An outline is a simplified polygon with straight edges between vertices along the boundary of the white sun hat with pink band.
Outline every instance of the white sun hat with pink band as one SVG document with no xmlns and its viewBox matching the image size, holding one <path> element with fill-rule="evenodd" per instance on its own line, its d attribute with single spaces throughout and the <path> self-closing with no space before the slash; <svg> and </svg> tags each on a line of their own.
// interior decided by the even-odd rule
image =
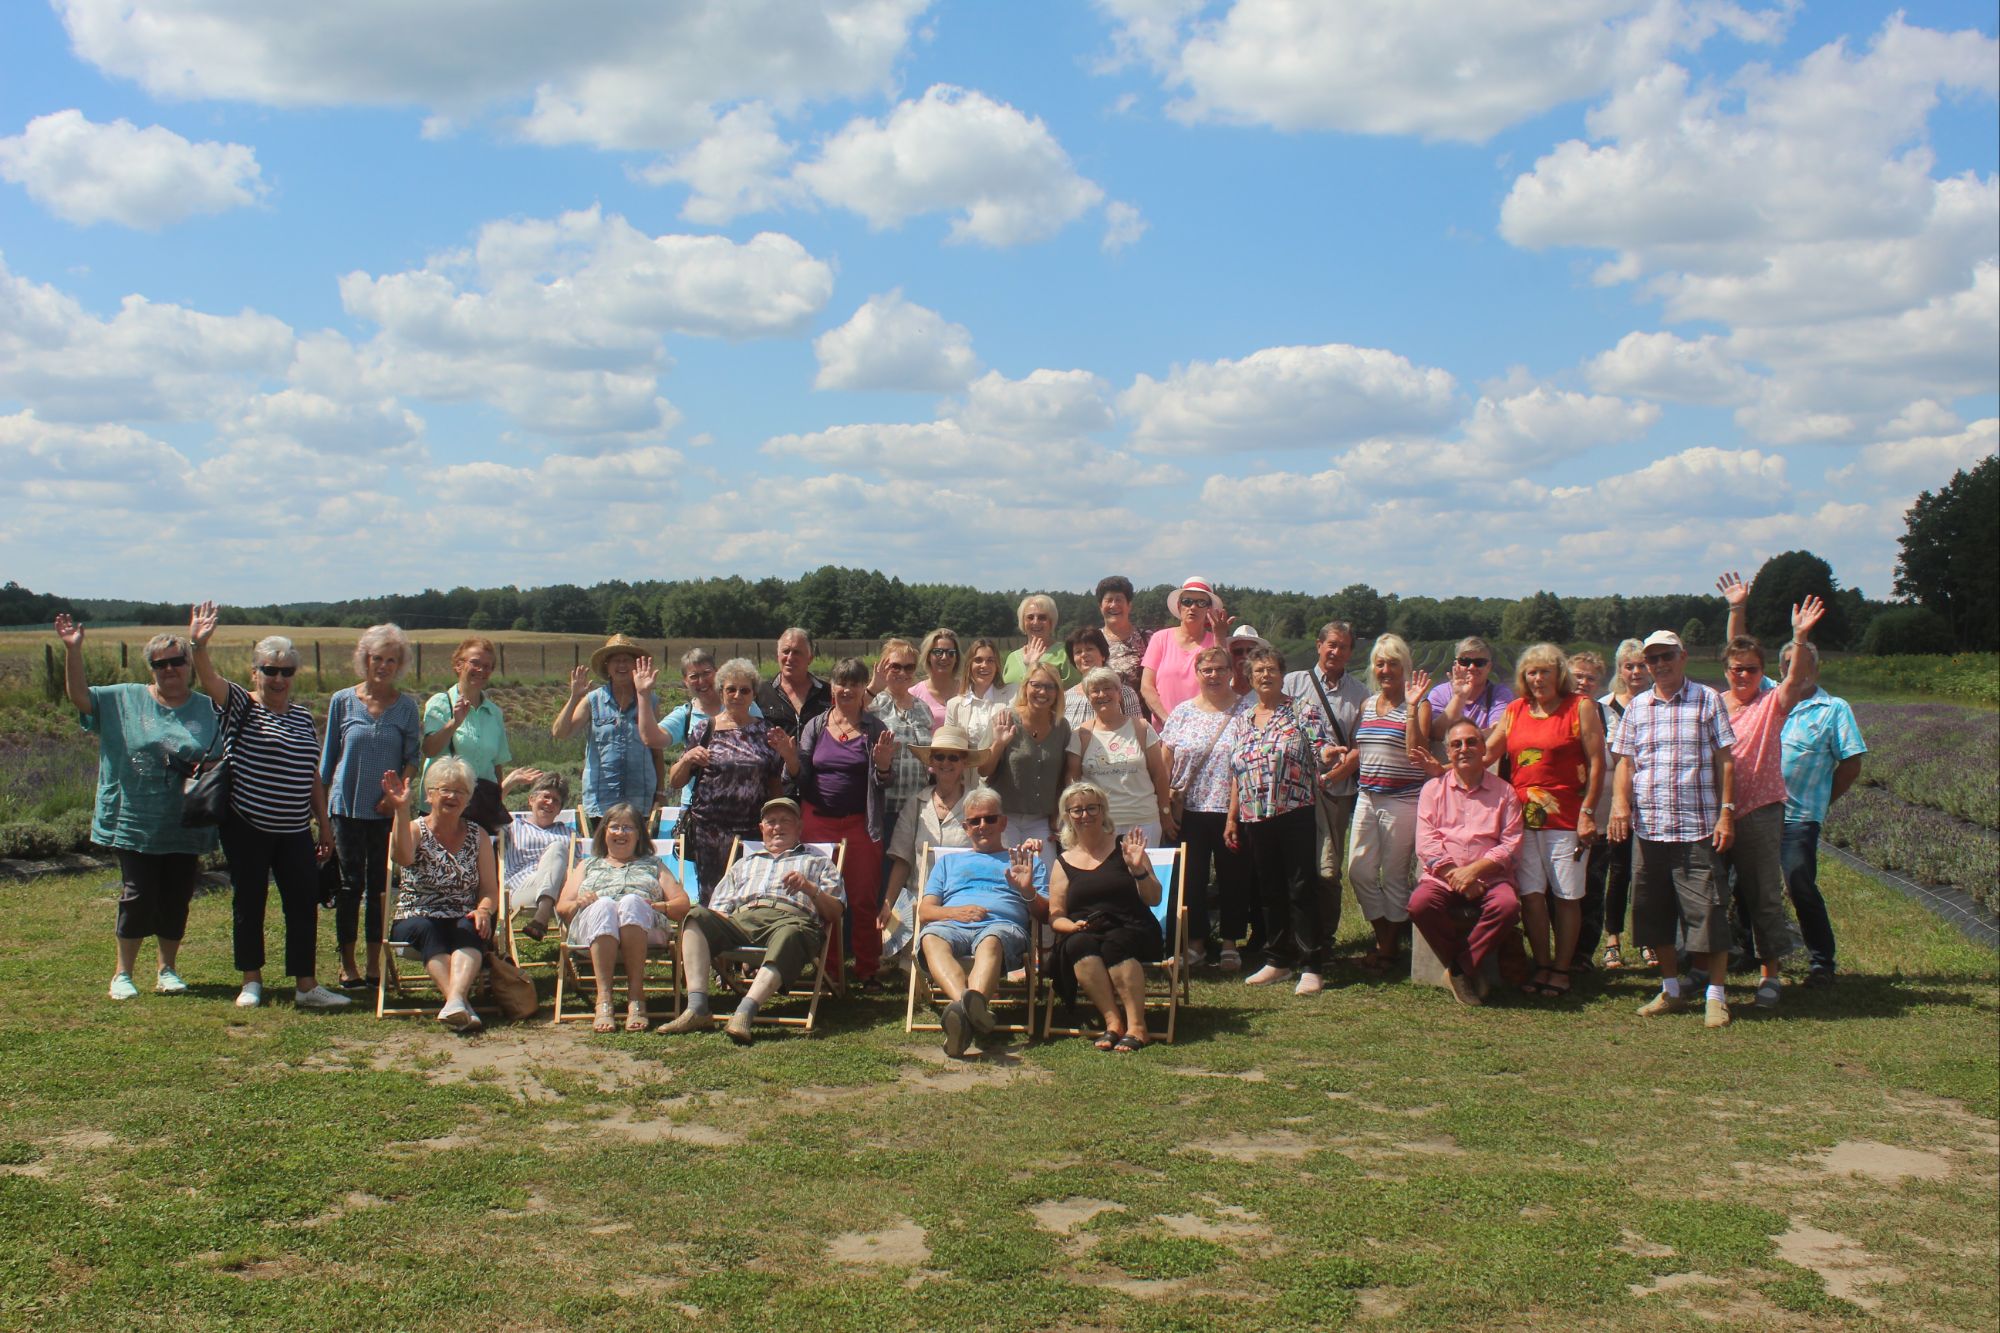
<svg viewBox="0 0 2000 1333">
<path fill-rule="evenodd" d="M 1195 593 L 1207 597 L 1213 607 L 1221 607 L 1221 600 L 1206 580 L 1199 577 L 1188 577 L 1179 588 L 1167 595 L 1166 603 L 1169 614 L 1178 619 L 1180 612 L 1179 607 L 1182 594 Z"/>
</svg>

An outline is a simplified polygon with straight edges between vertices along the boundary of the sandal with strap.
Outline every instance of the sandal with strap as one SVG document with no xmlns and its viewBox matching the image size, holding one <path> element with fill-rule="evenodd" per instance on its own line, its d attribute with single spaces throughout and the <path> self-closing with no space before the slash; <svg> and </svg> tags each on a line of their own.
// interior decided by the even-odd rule
<svg viewBox="0 0 2000 1333">
<path fill-rule="evenodd" d="M 1549 976 L 1549 980 L 1540 984 L 1539 993 L 1543 998 L 1559 999 L 1569 995 L 1571 988 L 1571 969 L 1550 967 L 1546 970 Z"/>
<path fill-rule="evenodd" d="M 1120 1037 L 1112 1048 L 1117 1053 L 1123 1053 L 1128 1054 L 1142 1050 L 1149 1044 L 1144 1040 L 1138 1038 L 1131 1034 L 1125 1034 Z"/>
<path fill-rule="evenodd" d="M 1547 994 L 1545 978 L 1554 970 L 1545 966 L 1537 966 L 1531 976 L 1520 984 L 1517 991 L 1524 996 L 1539 997 Z"/>
<path fill-rule="evenodd" d="M 597 1003 L 593 1025 L 593 1032 L 600 1034 L 607 1034 L 616 1031 L 617 1025 L 614 1006 L 610 1000 Z"/>
<path fill-rule="evenodd" d="M 1650 947 L 1642 947 L 1641 952 L 1642 960 L 1647 967 L 1657 967 L 1659 961 L 1656 950 Z"/>
<path fill-rule="evenodd" d="M 1370 950 L 1357 960 L 1357 964 L 1364 973 L 1377 976 L 1386 975 L 1393 970 L 1401 954 L 1395 952 L 1385 953 L 1379 950 Z"/>
<path fill-rule="evenodd" d="M 636 1002 L 628 1005 L 624 1029 L 628 1033 L 643 1033 L 650 1029 L 650 1015 L 644 1002 Z"/>
<path fill-rule="evenodd" d="M 1614 944 L 1605 946 L 1601 958 L 1601 966 L 1605 971 L 1622 969 L 1625 965 L 1620 946 Z"/>
<path fill-rule="evenodd" d="M 1093 1044 L 1097 1050 L 1109 1052 L 1115 1050 L 1120 1042 L 1126 1039 L 1126 1034 L 1108 1029 L 1097 1037 Z"/>
</svg>

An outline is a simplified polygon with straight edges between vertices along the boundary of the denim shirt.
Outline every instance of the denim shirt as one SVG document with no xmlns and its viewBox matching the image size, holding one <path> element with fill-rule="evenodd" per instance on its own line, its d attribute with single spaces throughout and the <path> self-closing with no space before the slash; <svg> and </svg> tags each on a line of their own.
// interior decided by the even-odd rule
<svg viewBox="0 0 2000 1333">
<path fill-rule="evenodd" d="M 638 731 L 636 702 L 622 712 L 617 706 L 608 686 L 599 686 L 588 695 L 589 713 L 583 777 L 583 801 L 585 813 L 594 819 L 612 806 L 628 802 L 643 816 L 651 809 L 658 781 L 651 750 L 641 742 Z"/>
</svg>

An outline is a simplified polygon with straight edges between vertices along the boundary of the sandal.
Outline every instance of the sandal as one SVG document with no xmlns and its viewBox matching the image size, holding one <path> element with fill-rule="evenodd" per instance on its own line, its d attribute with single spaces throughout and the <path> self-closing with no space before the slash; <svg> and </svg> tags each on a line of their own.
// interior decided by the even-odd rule
<svg viewBox="0 0 2000 1333">
<path fill-rule="evenodd" d="M 1126 1040 L 1126 1034 L 1107 1029 L 1097 1037 L 1093 1044 L 1097 1050 L 1109 1052 L 1117 1049 L 1119 1043 Z"/>
<path fill-rule="evenodd" d="M 1604 949 L 1601 958 L 1601 966 L 1605 971 L 1622 969 L 1625 965 L 1620 947 L 1615 944 L 1607 944 Z"/>
<path fill-rule="evenodd" d="M 607 1034 L 616 1031 L 617 1026 L 613 1002 L 608 1000 L 597 1003 L 593 1025 L 593 1032 L 600 1034 Z"/>
<path fill-rule="evenodd" d="M 1358 965 L 1362 971 L 1375 976 L 1387 975 L 1395 967 L 1400 953 L 1384 953 L 1378 950 L 1370 950 L 1357 960 Z"/>
<path fill-rule="evenodd" d="M 1539 994 L 1544 998 L 1559 999 L 1569 995 L 1571 987 L 1571 969 L 1550 967 L 1546 969 L 1550 979 L 1539 986 Z"/>
<path fill-rule="evenodd" d="M 1642 947 L 1641 956 L 1644 963 L 1647 967 L 1657 967 L 1659 962 L 1656 950 L 1650 947 Z"/>
<path fill-rule="evenodd" d="M 1144 1049 L 1148 1043 L 1144 1040 L 1138 1038 L 1131 1034 L 1126 1034 L 1119 1037 L 1111 1049 L 1118 1053 L 1133 1053 Z"/>
<path fill-rule="evenodd" d="M 1554 969 L 1538 965 L 1531 976 L 1518 987 L 1519 993 L 1529 997 L 1538 997 L 1548 993 L 1546 989 L 1547 984 L 1545 980 Z"/>
<path fill-rule="evenodd" d="M 628 1005 L 624 1030 L 628 1033 L 643 1033 L 650 1029 L 650 1016 L 644 1002 L 635 1002 Z"/>
<path fill-rule="evenodd" d="M 353 989 L 369 983 L 360 977 L 343 974 L 338 977 L 336 985 L 338 989 Z"/>
</svg>

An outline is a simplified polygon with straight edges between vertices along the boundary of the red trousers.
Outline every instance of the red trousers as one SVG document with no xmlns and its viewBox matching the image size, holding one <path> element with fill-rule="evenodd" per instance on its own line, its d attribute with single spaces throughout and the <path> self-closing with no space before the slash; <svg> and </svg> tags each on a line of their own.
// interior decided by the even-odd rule
<svg viewBox="0 0 2000 1333">
<path fill-rule="evenodd" d="M 854 958 L 856 980 L 867 980 L 879 971 L 882 939 L 877 920 L 879 894 L 883 871 L 884 846 L 868 837 L 866 815 L 827 816 L 808 802 L 803 807 L 803 839 L 808 842 L 835 842 L 847 840 L 843 873 L 847 902 L 848 944 Z"/>
<path fill-rule="evenodd" d="M 1409 917 L 1435 954 L 1463 975 L 1472 976 L 1520 919 L 1519 899 L 1513 885 L 1503 882 L 1489 884 L 1481 898 L 1475 901 L 1453 892 L 1443 881 L 1426 872 L 1409 900 Z M 1465 919 L 1475 907 L 1478 915 L 1467 926 Z"/>
</svg>

